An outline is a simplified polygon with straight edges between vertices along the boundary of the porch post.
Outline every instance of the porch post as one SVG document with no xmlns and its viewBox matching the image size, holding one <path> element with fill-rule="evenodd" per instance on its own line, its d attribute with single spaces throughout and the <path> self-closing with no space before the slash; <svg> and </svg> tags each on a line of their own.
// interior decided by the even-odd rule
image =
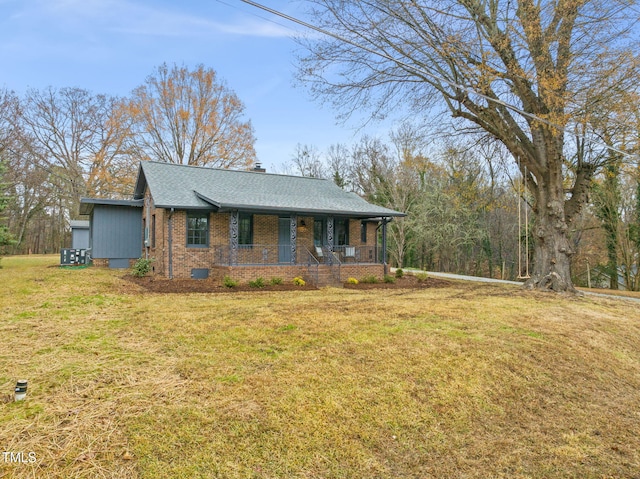
<svg viewBox="0 0 640 479">
<path fill-rule="evenodd" d="M 327 245 L 330 251 L 333 251 L 334 241 L 334 218 L 333 216 L 329 216 L 328 218 L 327 216 Z"/>
<path fill-rule="evenodd" d="M 233 210 L 230 215 L 230 220 L 229 227 L 230 231 L 229 238 L 229 246 L 230 250 L 229 263 L 231 265 L 236 265 L 238 256 L 238 248 L 239 240 L 238 242 L 239 232 L 239 210 Z"/>
<path fill-rule="evenodd" d="M 290 264 L 296 264 L 297 260 L 297 214 L 291 214 L 290 219 Z"/>
<path fill-rule="evenodd" d="M 387 255 L 387 227 L 388 219 L 383 217 L 382 222 L 382 261 L 384 268 L 384 274 L 386 275 L 388 274 Z"/>
</svg>

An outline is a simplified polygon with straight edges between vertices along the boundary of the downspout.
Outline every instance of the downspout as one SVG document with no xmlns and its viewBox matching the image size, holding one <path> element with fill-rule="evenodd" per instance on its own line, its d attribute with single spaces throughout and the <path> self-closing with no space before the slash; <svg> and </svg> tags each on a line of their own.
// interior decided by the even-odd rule
<svg viewBox="0 0 640 479">
<path fill-rule="evenodd" d="M 168 220 L 168 267 L 169 279 L 173 279 L 173 269 L 172 246 L 172 240 L 173 218 L 174 208 L 171 208 Z"/>
<path fill-rule="evenodd" d="M 145 208 L 145 220 L 144 237 L 143 241 L 144 243 L 145 259 L 149 259 L 150 235 L 150 198 L 146 196 L 144 200 Z"/>
</svg>

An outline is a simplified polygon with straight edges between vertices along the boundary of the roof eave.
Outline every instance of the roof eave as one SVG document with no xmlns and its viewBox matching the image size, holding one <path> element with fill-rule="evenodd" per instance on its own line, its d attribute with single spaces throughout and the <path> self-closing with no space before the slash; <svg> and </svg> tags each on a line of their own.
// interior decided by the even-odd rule
<svg viewBox="0 0 640 479">
<path fill-rule="evenodd" d="M 143 162 L 141 161 L 138 168 L 138 173 L 135 186 L 133 198 L 136 199 L 143 199 L 144 197 L 145 191 L 147 184 L 146 178 L 144 174 L 143 167 Z"/>
<path fill-rule="evenodd" d="M 80 215 L 90 215 L 96 205 L 105 206 L 115 206 L 138 207 L 143 207 L 143 200 L 140 199 L 136 200 L 120 200 L 97 198 L 80 198 Z"/>
<path fill-rule="evenodd" d="M 320 216 L 332 215 L 366 219 L 372 219 L 388 217 L 403 217 L 408 216 L 404 213 L 395 211 L 383 212 L 378 211 L 374 212 L 345 210 L 312 209 L 304 208 L 293 208 L 277 207 L 257 206 L 242 204 L 223 204 L 218 207 L 216 203 L 199 195 L 200 198 L 210 204 L 210 206 L 182 205 L 176 204 L 156 204 L 156 208 L 187 210 L 211 210 L 222 213 L 240 210 L 260 214 L 282 214 L 284 213 L 301 215 Z"/>
<path fill-rule="evenodd" d="M 194 190 L 194 194 L 201 200 L 211 205 L 215 208 L 216 211 L 220 209 L 221 206 L 220 203 Z"/>
<path fill-rule="evenodd" d="M 407 216 L 403 213 L 394 211 L 385 212 L 377 211 L 362 211 L 346 210 L 324 209 L 296 208 L 274 207 L 257 206 L 238 204 L 221 204 L 219 212 L 226 212 L 236 210 L 249 211 L 257 213 L 274 213 L 278 214 L 283 213 L 294 213 L 300 215 L 327 215 L 344 216 L 362 218 L 375 218 L 397 216 L 395 217 Z"/>
</svg>

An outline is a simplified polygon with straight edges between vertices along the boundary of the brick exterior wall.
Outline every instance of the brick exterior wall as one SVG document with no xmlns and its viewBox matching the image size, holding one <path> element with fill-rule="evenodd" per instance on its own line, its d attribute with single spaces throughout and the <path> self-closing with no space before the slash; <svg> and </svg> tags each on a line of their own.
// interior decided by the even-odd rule
<svg viewBox="0 0 640 479">
<path fill-rule="evenodd" d="M 108 268 L 109 266 L 109 259 L 107 258 L 100 258 L 96 259 L 91 259 L 91 264 L 95 267 L 99 267 Z M 129 268 L 133 267 L 136 261 L 136 259 L 129 259 Z"/>
<path fill-rule="evenodd" d="M 373 275 L 379 280 L 382 280 L 384 276 L 384 265 L 380 264 L 342 264 L 340 268 L 340 276 L 341 282 L 346 282 L 348 278 L 352 277 L 359 280 L 366 276 Z"/>
<path fill-rule="evenodd" d="M 296 265 L 289 266 L 285 265 L 282 266 L 278 265 L 241 265 L 237 266 L 214 266 L 211 270 L 210 279 L 221 282 L 226 275 L 237 281 L 244 283 L 261 277 L 268 283 L 271 278 L 281 278 L 287 283 L 292 281 L 296 277 L 301 277 L 308 282 L 314 282 L 306 266 Z"/>
<path fill-rule="evenodd" d="M 229 224 L 230 222 L 230 215 L 227 213 L 214 213 L 210 215 L 210 245 L 228 245 L 230 236 Z"/>
<path fill-rule="evenodd" d="M 278 244 L 278 216 L 272 215 L 253 215 L 253 244 L 274 245 Z"/>
<path fill-rule="evenodd" d="M 305 261 L 306 259 L 307 250 L 313 253 L 314 249 L 314 244 L 313 237 L 314 233 L 313 229 L 314 225 L 314 218 L 311 216 L 298 216 L 298 223 L 297 237 L 298 259 L 300 261 Z M 304 228 L 300 226 L 303 220 L 305 224 Z"/>
<path fill-rule="evenodd" d="M 149 229 L 149 246 L 142 248 L 141 257 L 149 256 L 155 260 L 152 266 L 154 274 L 169 277 L 169 225 L 171 216 L 172 228 L 172 269 L 174 278 L 190 278 L 193 268 L 209 268 L 209 277 L 213 280 L 221 280 L 226 275 L 243 282 L 262 277 L 267 280 L 277 276 L 289 282 L 298 275 L 310 280 L 307 268 L 304 264 L 295 266 L 283 265 L 239 265 L 231 267 L 221 263 L 228 261 L 228 248 L 230 237 L 230 213 L 209 213 L 209 248 L 187 247 L 187 211 L 177 210 L 172 213 L 162 208 L 156 208 L 148 188 L 145 194 L 145 204 L 143 208 L 143 222 Z M 253 218 L 253 243 L 259 245 L 277 245 L 279 233 L 278 216 L 256 214 Z M 314 216 L 297 216 L 297 263 L 306 263 L 308 256 L 307 250 L 315 253 L 313 240 L 314 230 Z M 348 277 L 360 278 L 371 273 L 380 279 L 383 275 L 383 264 L 345 264 L 341 268 L 341 280 L 345 282 Z M 349 244 L 355 246 L 363 246 L 361 239 L 361 221 L 354 219 L 349 221 Z M 367 222 L 367 246 L 376 246 L 376 223 Z M 100 264 L 94 259 L 94 264 L 98 266 L 108 266 Z M 155 215 L 155 232 L 153 218 Z"/>
<path fill-rule="evenodd" d="M 166 221 L 167 211 L 161 208 L 156 208 L 152 198 L 148 189 L 145 191 L 145 205 L 143 208 L 143 219 L 147 219 L 147 204 L 149 207 L 148 217 L 150 218 L 149 231 L 149 247 L 147 250 L 148 257 L 156 259 L 152 265 L 152 272 L 161 275 L 165 275 L 167 270 L 166 256 L 166 245 L 168 230 Z M 155 226 L 153 219 L 155 215 Z"/>
</svg>

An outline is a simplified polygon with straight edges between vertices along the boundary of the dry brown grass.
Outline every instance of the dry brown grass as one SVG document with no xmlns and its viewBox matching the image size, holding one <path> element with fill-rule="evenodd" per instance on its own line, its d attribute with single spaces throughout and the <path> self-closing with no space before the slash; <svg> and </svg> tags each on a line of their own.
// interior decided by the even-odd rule
<svg viewBox="0 0 640 479">
<path fill-rule="evenodd" d="M 0 442 L 4 451 L 37 453 L 35 464 L 0 464 L 1 477 L 241 478 L 639 478 L 640 474 L 640 318 L 636 304 L 590 297 L 576 298 L 523 292 L 509 286 L 454 284 L 451 288 L 428 290 L 355 291 L 334 289 L 272 293 L 162 295 L 144 293 L 111 271 L 95 269 L 71 271 L 48 267 L 56 258 L 4 258 L 0 313 L 0 389 L 9 395 L 17 378 L 29 379 L 28 400 L 0 404 Z"/>
</svg>

